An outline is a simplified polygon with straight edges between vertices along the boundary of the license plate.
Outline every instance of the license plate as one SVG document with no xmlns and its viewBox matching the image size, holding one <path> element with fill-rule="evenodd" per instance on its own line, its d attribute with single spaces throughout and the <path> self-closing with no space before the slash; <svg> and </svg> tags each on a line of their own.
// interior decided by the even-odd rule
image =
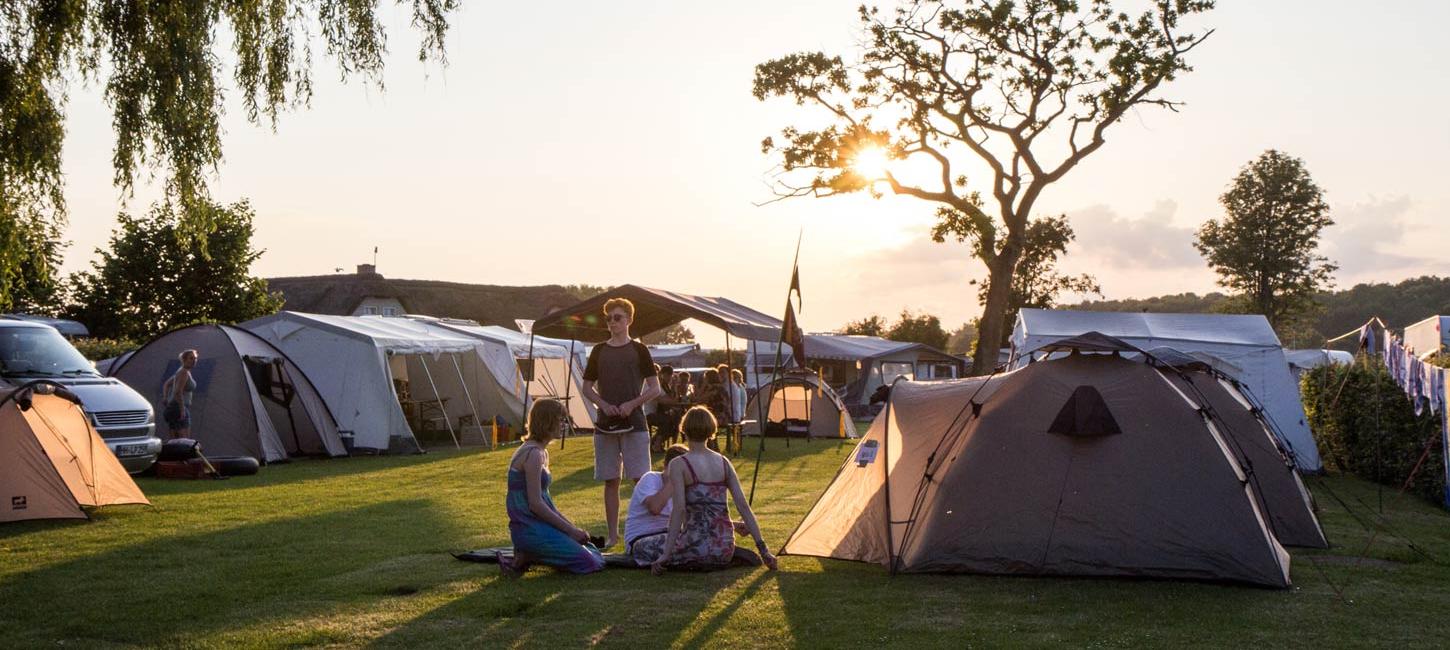
<svg viewBox="0 0 1450 650">
<path fill-rule="evenodd" d="M 119 445 L 116 449 L 116 455 L 119 457 L 125 457 L 142 456 L 147 454 L 147 444 L 132 444 L 130 445 Z"/>
</svg>

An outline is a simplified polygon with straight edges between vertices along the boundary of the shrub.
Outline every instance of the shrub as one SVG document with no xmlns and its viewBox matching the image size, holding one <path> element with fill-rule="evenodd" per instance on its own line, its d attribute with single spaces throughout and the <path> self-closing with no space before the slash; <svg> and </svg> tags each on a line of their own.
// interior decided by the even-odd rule
<svg viewBox="0 0 1450 650">
<path fill-rule="evenodd" d="M 87 359 L 91 361 L 97 361 L 118 356 L 128 351 L 136 349 L 139 345 L 128 339 L 98 338 L 80 338 L 71 341 L 75 348 Z"/>
<path fill-rule="evenodd" d="M 1441 435 L 1441 415 L 1427 411 L 1417 417 L 1409 399 L 1379 362 L 1361 357 L 1352 365 L 1324 365 L 1305 373 L 1301 386 L 1306 414 L 1326 468 L 1351 473 L 1366 479 L 1400 488 L 1429 444 L 1430 451 L 1410 486 L 1409 491 L 1439 503 L 1443 502 L 1445 485 Z"/>
</svg>

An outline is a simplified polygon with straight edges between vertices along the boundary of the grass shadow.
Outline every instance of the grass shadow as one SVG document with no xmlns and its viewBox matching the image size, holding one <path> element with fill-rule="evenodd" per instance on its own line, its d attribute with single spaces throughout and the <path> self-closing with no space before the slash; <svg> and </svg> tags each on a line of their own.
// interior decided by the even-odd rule
<svg viewBox="0 0 1450 650">
<path fill-rule="evenodd" d="M 0 618 L 0 636 L 8 644 L 34 645 L 78 642 L 83 645 L 158 643 L 185 644 L 186 639 L 274 619 L 285 620 L 322 612 L 359 599 L 375 599 L 426 586 L 431 576 L 419 568 L 446 558 L 443 547 L 430 554 L 426 550 L 460 536 L 450 521 L 424 500 L 399 500 L 342 510 L 240 525 L 200 534 L 158 537 L 0 578 L 0 603 L 6 603 Z M 409 549 L 414 555 L 400 556 L 398 549 Z"/>
<path fill-rule="evenodd" d="M 576 646 L 662 647 L 683 631 L 700 626 L 699 619 L 718 597 L 741 590 L 740 581 L 751 581 L 744 588 L 752 593 L 761 578 L 750 579 L 753 573 L 738 569 L 709 573 L 672 573 L 660 578 L 647 571 L 611 568 L 599 573 L 580 576 L 536 568 L 519 581 L 499 578 L 493 565 L 478 565 L 483 573 L 477 585 L 463 590 L 445 603 L 389 631 L 370 645 L 379 648 L 433 647 L 443 645 L 475 647 Z M 708 631 L 749 596 L 733 597 L 735 604 L 706 620 Z"/>
</svg>

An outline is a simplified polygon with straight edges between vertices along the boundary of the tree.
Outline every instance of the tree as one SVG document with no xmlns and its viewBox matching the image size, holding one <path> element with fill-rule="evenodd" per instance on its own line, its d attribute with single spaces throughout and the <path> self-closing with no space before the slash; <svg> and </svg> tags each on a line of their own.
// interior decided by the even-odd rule
<svg viewBox="0 0 1450 650">
<path fill-rule="evenodd" d="M 0 311 L 52 315 L 57 315 L 62 308 L 62 285 L 59 269 L 62 253 L 67 244 L 62 240 L 59 226 L 34 214 L 8 218 L 0 215 Z"/>
<path fill-rule="evenodd" d="M 885 338 L 895 341 L 920 343 L 940 349 L 945 349 L 948 339 L 948 334 L 942 327 L 939 317 L 925 313 L 915 314 L 908 310 L 902 310 L 899 321 L 892 326 L 885 334 Z"/>
<path fill-rule="evenodd" d="M 283 305 L 281 294 L 269 294 L 265 280 L 250 275 L 250 266 L 264 253 L 252 247 L 254 211 L 244 200 L 229 206 L 211 205 L 206 220 L 215 225 L 206 236 L 205 249 L 185 245 L 179 235 L 184 219 L 174 207 L 163 203 L 155 204 L 147 217 L 134 217 L 122 212 L 118 217 L 119 223 L 110 240 L 110 250 L 96 250 L 98 257 L 89 270 L 71 276 L 73 300 L 70 316 L 85 323 L 95 336 L 146 340 L 175 328 L 199 321 L 238 322 L 273 313 Z"/>
<path fill-rule="evenodd" d="M 314 41 L 336 60 L 343 79 L 359 74 L 380 87 L 387 38 L 376 12 L 376 0 L 273 0 L 112 2 L 100 0 L 72 0 L 65 2 L 0 2 L 0 231 L 39 227 L 60 229 L 65 223 L 62 160 L 67 93 L 75 82 L 101 84 L 117 138 L 113 154 L 114 182 L 128 197 L 139 172 L 162 170 L 167 199 L 180 204 L 179 234 L 204 245 L 209 223 L 208 177 L 222 160 L 221 125 L 226 86 L 223 43 L 230 43 L 233 63 L 229 81 L 236 86 L 249 121 L 275 127 L 280 112 L 308 104 L 312 90 L 311 67 Z M 447 15 L 457 7 L 457 0 L 412 0 L 412 24 L 423 34 L 418 58 L 443 60 Z M 15 276 L 24 243 L 0 238 L 0 275 Z M 219 44 L 218 33 L 230 36 Z"/>
<path fill-rule="evenodd" d="M 838 333 L 843 335 L 882 336 L 886 333 L 887 327 L 886 321 L 880 315 L 873 315 L 866 318 L 856 321 L 849 322 L 840 329 Z"/>
<path fill-rule="evenodd" d="M 585 284 L 573 284 L 563 286 L 564 291 L 576 299 L 582 301 L 606 292 L 613 288 L 608 286 L 600 286 Z"/>
<path fill-rule="evenodd" d="M 1072 276 L 1059 272 L 1056 265 L 1058 256 L 1066 253 L 1066 248 L 1076 237 L 1065 216 L 1050 218 L 1034 219 L 1028 227 L 1025 245 L 1012 281 L 1004 323 L 1015 323 L 1019 311 L 1024 308 L 1048 309 L 1056 306 L 1057 297 L 1064 292 L 1101 295 L 1101 288 L 1094 277 L 1088 274 Z M 979 287 L 978 300 L 985 303 L 988 295 L 989 283 L 974 281 Z M 1004 327 L 997 347 L 1009 346 L 1011 330 Z"/>
<path fill-rule="evenodd" d="M 659 331 L 648 334 L 640 339 L 642 343 L 649 345 L 662 344 L 682 344 L 695 342 L 695 337 L 692 331 L 680 324 L 677 323 Z"/>
<path fill-rule="evenodd" d="M 1220 200 L 1226 215 L 1220 220 L 1209 220 L 1199 229 L 1194 245 L 1219 276 L 1218 284 L 1236 293 L 1233 304 L 1237 310 L 1265 315 L 1276 330 L 1287 327 L 1314 311 L 1314 294 L 1329 289 L 1336 266 L 1317 252 L 1321 231 L 1333 223 L 1321 189 L 1316 185 L 1300 159 L 1270 149 L 1242 168 Z"/>
<path fill-rule="evenodd" d="M 1212 8 L 1213 0 L 1157 0 L 1138 17 L 1115 11 L 1110 0 L 1047 0 L 971 0 L 952 4 L 939 0 L 914 0 L 885 17 L 877 8 L 860 8 L 865 35 L 859 64 L 848 66 L 841 57 L 815 52 L 793 54 L 757 65 L 753 91 L 755 98 L 785 97 L 823 110 L 831 122 L 822 128 L 787 127 L 761 144 L 764 153 L 778 157 L 782 168 L 776 197 L 831 196 L 865 190 L 878 197 L 886 191 L 935 203 L 939 222 L 968 241 L 989 272 L 978 340 L 1001 341 L 1015 271 L 1027 244 L 1030 218 L 1042 193 L 1104 144 L 1106 131 L 1135 107 L 1154 106 L 1176 110 L 1180 104 L 1159 94 L 1163 85 L 1189 69 L 1185 56 L 1211 34 L 1182 32 L 1181 21 Z M 965 158 L 990 170 L 990 207 L 968 183 Z M 890 161 L 919 160 L 932 171 L 919 182 L 893 173 Z M 984 374 L 995 365 L 996 345 L 978 345 L 973 371 Z"/>
<path fill-rule="evenodd" d="M 948 337 L 947 346 L 945 350 L 952 354 L 963 355 L 971 354 L 974 350 L 974 345 L 977 338 L 977 329 L 974 322 L 963 323 L 961 327 L 951 332 Z"/>
</svg>

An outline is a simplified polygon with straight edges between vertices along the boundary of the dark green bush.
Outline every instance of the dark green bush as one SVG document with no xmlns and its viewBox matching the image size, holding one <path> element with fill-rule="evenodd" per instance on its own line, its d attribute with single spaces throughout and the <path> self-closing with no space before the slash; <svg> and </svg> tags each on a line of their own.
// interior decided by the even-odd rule
<svg viewBox="0 0 1450 650">
<path fill-rule="evenodd" d="M 139 347 L 135 342 L 127 339 L 95 338 L 80 338 L 71 341 L 75 348 L 88 360 L 97 361 L 114 357 Z"/>
<path fill-rule="evenodd" d="M 1318 367 L 1303 376 L 1301 387 L 1306 414 L 1326 468 L 1349 473 L 1399 489 L 1429 444 L 1430 451 L 1410 485 L 1409 491 L 1438 503 L 1443 503 L 1445 485 L 1441 435 L 1441 415 L 1427 411 L 1421 416 L 1415 415 L 1410 401 L 1378 360 L 1361 358 L 1349 366 L 1329 365 Z"/>
</svg>

